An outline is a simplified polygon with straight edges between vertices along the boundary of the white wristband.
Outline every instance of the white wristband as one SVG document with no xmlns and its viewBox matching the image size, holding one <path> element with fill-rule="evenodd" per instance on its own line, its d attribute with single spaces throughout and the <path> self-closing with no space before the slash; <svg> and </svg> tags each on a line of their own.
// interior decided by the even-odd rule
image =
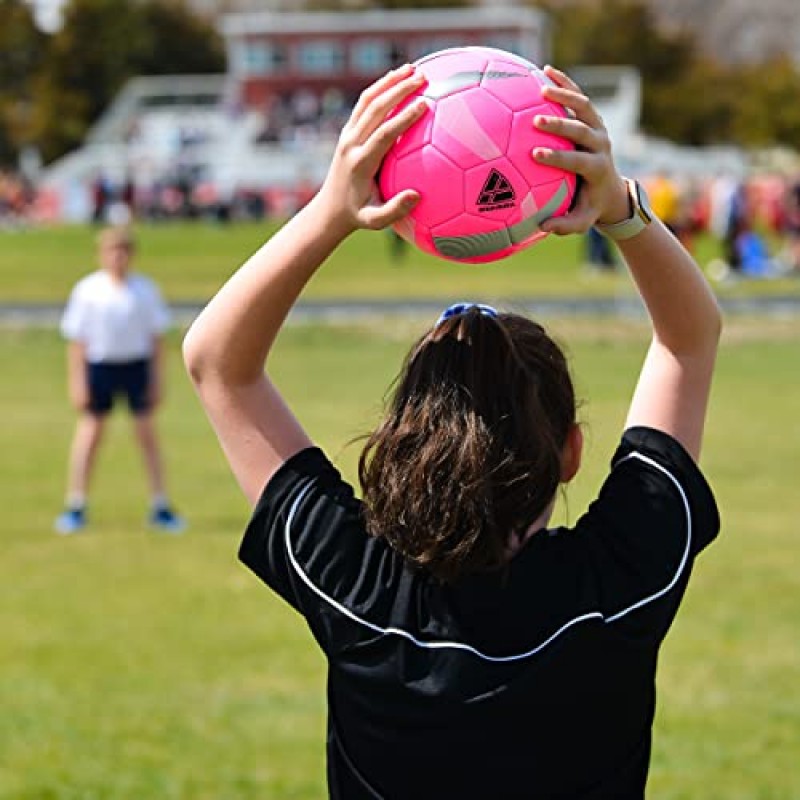
<svg viewBox="0 0 800 800">
<path fill-rule="evenodd" d="M 652 222 L 653 216 L 648 199 L 643 187 L 638 182 L 631 179 L 625 178 L 629 196 L 631 210 L 632 214 L 629 218 L 616 223 L 606 224 L 596 223 L 594 227 L 601 233 L 611 239 L 617 241 L 625 240 L 637 235 L 642 231 Z"/>
</svg>

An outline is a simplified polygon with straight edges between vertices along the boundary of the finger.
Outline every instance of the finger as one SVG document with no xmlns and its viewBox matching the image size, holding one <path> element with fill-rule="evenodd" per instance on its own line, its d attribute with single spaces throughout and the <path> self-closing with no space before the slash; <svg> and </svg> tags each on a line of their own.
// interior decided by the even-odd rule
<svg viewBox="0 0 800 800">
<path fill-rule="evenodd" d="M 352 128 L 354 138 L 357 143 L 363 143 L 386 118 L 395 107 L 421 87 L 426 79 L 422 72 L 417 71 L 385 89 L 384 91 L 373 98 L 365 108 Z"/>
<path fill-rule="evenodd" d="M 568 139 L 577 145 L 592 151 L 602 149 L 602 139 L 595 130 L 579 120 L 546 115 L 536 115 L 533 120 L 534 127 L 548 133 Z"/>
<path fill-rule="evenodd" d="M 391 198 L 383 204 L 364 207 L 360 213 L 362 226 L 375 230 L 385 228 L 406 216 L 416 205 L 419 201 L 419 194 L 413 190 L 404 190 Z"/>
<path fill-rule="evenodd" d="M 429 109 L 425 99 L 419 98 L 405 108 L 396 115 L 388 119 L 376 129 L 365 143 L 365 163 L 368 168 L 377 167 L 380 161 L 399 136 L 410 128 Z"/>
<path fill-rule="evenodd" d="M 542 96 L 547 100 L 560 104 L 573 111 L 577 118 L 593 128 L 603 128 L 603 120 L 587 96 L 579 91 L 555 86 L 545 86 L 542 91 Z"/>
<path fill-rule="evenodd" d="M 572 211 L 565 215 L 548 219 L 541 224 L 541 230 L 560 236 L 587 232 L 594 223 L 596 219 L 596 213 L 592 206 L 588 203 L 579 203 L 578 206 Z"/>
<path fill-rule="evenodd" d="M 532 152 L 532 157 L 539 163 L 568 171 L 582 176 L 590 180 L 598 177 L 604 172 L 605 156 L 596 153 L 577 150 L 556 150 L 537 146 Z"/>
<path fill-rule="evenodd" d="M 583 192 L 579 192 L 576 203 L 567 213 L 544 221 L 541 226 L 543 230 L 563 235 L 587 230 L 596 221 L 597 213 L 594 205 L 589 195 Z"/>
<path fill-rule="evenodd" d="M 586 233 L 592 225 L 592 221 L 589 215 L 578 217 L 571 213 L 570 215 L 549 220 L 541 224 L 541 230 L 559 236 L 563 236 L 581 233 Z"/>
<path fill-rule="evenodd" d="M 583 93 L 578 85 L 567 74 L 551 65 L 546 65 L 543 70 L 547 76 L 549 78 L 558 86 L 570 89 L 579 93 Z"/>
<path fill-rule="evenodd" d="M 362 91 L 351 113 L 349 122 L 354 123 L 358 121 L 365 110 L 373 100 L 388 88 L 412 74 L 414 67 L 410 64 L 405 64 L 395 69 L 390 71 Z"/>
</svg>

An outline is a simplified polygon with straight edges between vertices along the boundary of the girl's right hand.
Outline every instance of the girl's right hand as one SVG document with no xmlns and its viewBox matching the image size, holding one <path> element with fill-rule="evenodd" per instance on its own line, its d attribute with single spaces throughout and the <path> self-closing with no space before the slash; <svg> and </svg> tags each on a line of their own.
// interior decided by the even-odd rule
<svg viewBox="0 0 800 800">
<path fill-rule="evenodd" d="M 406 190 L 382 203 L 378 193 L 375 178 L 383 158 L 397 138 L 419 119 L 427 109 L 426 102 L 420 98 L 390 117 L 395 107 L 421 87 L 425 81 L 424 74 L 415 70 L 413 65 L 408 64 L 390 72 L 363 91 L 341 133 L 331 165 L 318 197 L 328 215 L 328 219 L 344 236 L 359 228 L 377 229 L 386 227 L 407 215 L 420 198 L 414 190 Z"/>
<path fill-rule="evenodd" d="M 568 214 L 542 222 L 541 230 L 561 235 L 585 232 L 597 222 L 608 224 L 628 219 L 631 212 L 627 186 L 614 165 L 609 137 L 600 115 L 592 103 L 575 82 L 559 70 L 547 65 L 543 70 L 555 85 L 544 87 L 542 94 L 545 99 L 562 105 L 573 113 L 569 118 L 541 115 L 535 116 L 534 123 L 540 130 L 566 138 L 576 145 L 576 150 L 551 150 L 547 148 L 536 148 L 531 155 L 540 163 L 574 172 L 583 178 L 576 205 Z"/>
</svg>

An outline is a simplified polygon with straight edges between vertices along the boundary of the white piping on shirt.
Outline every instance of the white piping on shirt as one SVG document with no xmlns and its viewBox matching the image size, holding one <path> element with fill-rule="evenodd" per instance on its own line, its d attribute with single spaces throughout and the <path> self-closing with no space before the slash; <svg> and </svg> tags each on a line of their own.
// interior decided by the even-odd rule
<svg viewBox="0 0 800 800">
<path fill-rule="evenodd" d="M 672 589 L 679 579 L 688 559 L 692 536 L 692 522 L 689 502 L 681 484 L 669 471 L 652 459 L 637 452 L 633 452 L 619 461 L 617 465 L 630 458 L 636 458 L 665 474 L 677 488 L 685 508 L 687 519 L 687 542 L 675 575 L 664 588 L 607 617 L 600 611 L 594 611 L 575 617 L 563 625 L 541 643 L 524 652 L 506 656 L 491 656 L 465 643 L 453 641 L 428 641 L 419 639 L 409 632 L 395 627 L 381 627 L 359 616 L 326 594 L 314 584 L 298 563 L 291 549 L 291 527 L 299 505 L 312 487 L 312 483 L 307 484 L 292 503 L 285 526 L 285 544 L 291 565 L 303 582 L 318 596 L 345 616 L 378 634 L 400 636 L 425 649 L 450 649 L 463 650 L 489 662 L 510 662 L 525 659 L 538 653 L 568 629 L 589 619 L 598 619 L 606 623 L 610 623 L 657 599 Z"/>
<path fill-rule="evenodd" d="M 652 459 L 634 451 L 617 463 L 621 463 L 630 458 L 637 458 L 665 474 L 676 487 L 681 497 L 687 515 L 687 538 L 685 548 L 676 572 L 672 579 L 665 587 L 621 611 L 605 618 L 605 622 L 612 622 L 622 617 L 644 605 L 662 596 L 672 589 L 679 579 L 684 569 L 690 553 L 692 537 L 692 522 L 691 511 L 688 499 L 681 484 L 669 471 Z"/>
</svg>

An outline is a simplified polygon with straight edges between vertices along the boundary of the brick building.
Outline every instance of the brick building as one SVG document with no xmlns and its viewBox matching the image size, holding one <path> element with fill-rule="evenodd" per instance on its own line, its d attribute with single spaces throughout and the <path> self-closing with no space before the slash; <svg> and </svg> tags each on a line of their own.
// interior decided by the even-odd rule
<svg viewBox="0 0 800 800">
<path fill-rule="evenodd" d="M 244 12 L 224 15 L 219 22 L 226 41 L 229 75 L 237 84 L 240 100 L 248 109 L 268 103 L 273 96 L 302 89 L 320 96 L 328 89 L 340 90 L 350 99 L 372 81 L 391 68 L 431 52 L 453 46 L 476 45 L 491 46 L 517 53 L 539 64 L 548 59 L 550 37 L 547 14 L 531 8 L 498 6 L 453 9 L 376 10 L 335 12 Z"/>
</svg>

